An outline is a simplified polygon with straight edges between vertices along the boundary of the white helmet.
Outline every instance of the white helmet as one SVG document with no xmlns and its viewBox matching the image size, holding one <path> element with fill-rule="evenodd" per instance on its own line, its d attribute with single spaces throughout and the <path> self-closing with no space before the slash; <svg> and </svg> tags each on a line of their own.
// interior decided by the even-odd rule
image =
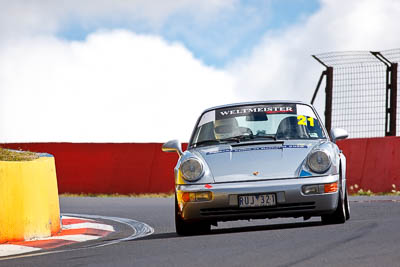
<svg viewBox="0 0 400 267">
<path fill-rule="evenodd" d="M 232 137 L 238 135 L 239 135 L 239 129 L 237 120 L 234 118 L 229 118 L 225 119 L 217 120 L 214 123 L 214 132 L 216 139 L 222 139 Z"/>
</svg>

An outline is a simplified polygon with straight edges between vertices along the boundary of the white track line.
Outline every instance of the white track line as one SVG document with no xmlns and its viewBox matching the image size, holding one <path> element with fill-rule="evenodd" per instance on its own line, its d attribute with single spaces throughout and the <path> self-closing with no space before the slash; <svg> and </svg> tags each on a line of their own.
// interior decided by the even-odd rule
<svg viewBox="0 0 400 267">
<path fill-rule="evenodd" d="M 37 251 L 43 248 L 29 246 L 29 243 L 25 243 L 24 245 L 8 244 L 0 244 L 0 257 L 8 256 L 27 253 Z M 81 242 L 93 240 L 101 238 L 102 236 L 93 235 L 85 234 L 75 234 L 73 235 L 68 235 L 54 236 L 43 238 L 35 238 L 27 241 L 56 240 L 54 239 L 61 240 L 77 242 Z M 62 230 L 71 229 L 89 228 L 99 230 L 103 230 L 113 232 L 114 230 L 113 226 L 97 223 L 90 223 L 94 220 L 85 218 L 84 221 L 91 221 L 91 222 L 77 223 L 70 224 L 62 226 Z M 68 216 L 62 216 L 62 219 L 69 219 L 82 220 L 83 218 L 72 217 Z"/>
<path fill-rule="evenodd" d="M 127 225 L 133 229 L 135 233 L 130 236 L 123 238 L 106 242 L 102 244 L 91 246 L 92 248 L 106 246 L 126 241 L 128 241 L 148 236 L 154 233 L 154 229 L 150 226 L 145 223 L 130 219 L 126 218 L 103 216 L 98 215 L 78 214 L 68 214 L 66 215 L 73 216 L 77 216 L 77 217 L 81 216 L 85 218 L 100 219 L 110 220 L 118 222 Z"/>
<path fill-rule="evenodd" d="M 82 234 L 78 234 L 76 235 L 70 235 L 56 236 L 40 239 L 41 240 L 47 240 L 58 239 L 72 241 L 81 242 L 93 240 L 100 238 L 102 238 L 102 236 L 88 235 Z"/>
<path fill-rule="evenodd" d="M 128 241 L 148 236 L 154 233 L 154 229 L 148 225 L 144 223 L 134 220 L 125 218 L 104 216 L 97 215 L 77 214 L 68 214 L 68 216 L 62 215 L 62 217 L 75 216 L 81 219 L 91 218 L 94 219 L 101 219 L 110 220 L 124 224 L 130 226 L 135 233 L 127 237 L 115 240 L 107 241 L 101 244 L 90 245 L 79 248 L 71 249 L 67 249 L 48 251 L 39 252 L 31 254 L 25 255 L 18 255 L 1 258 L 0 257 L 0 261 L 11 259 L 22 258 L 43 255 L 74 251 L 85 249 L 89 249 L 101 247 L 116 244 L 121 242 Z M 40 249 L 32 248 L 32 251 L 38 250 Z"/>
<path fill-rule="evenodd" d="M 0 257 L 6 256 L 31 252 L 39 250 L 41 250 L 41 248 L 30 247 L 18 245 L 8 244 L 2 244 L 0 247 Z"/>
<path fill-rule="evenodd" d="M 63 230 L 68 229 L 74 229 L 85 228 L 89 228 L 101 230 L 110 231 L 114 231 L 114 227 L 110 225 L 108 225 L 97 223 L 92 223 L 86 222 L 84 223 L 79 223 L 73 224 L 63 225 Z"/>
</svg>

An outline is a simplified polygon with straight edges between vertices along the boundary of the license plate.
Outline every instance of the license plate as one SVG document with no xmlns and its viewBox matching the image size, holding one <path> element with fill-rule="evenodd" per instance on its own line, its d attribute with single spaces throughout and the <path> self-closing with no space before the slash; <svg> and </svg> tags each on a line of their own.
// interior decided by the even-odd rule
<svg viewBox="0 0 400 267">
<path fill-rule="evenodd" d="M 275 194 L 260 194 L 256 195 L 249 195 L 239 196 L 238 200 L 239 206 L 239 207 L 243 208 L 250 207 L 258 207 L 271 206 L 275 206 L 276 204 L 276 198 Z"/>
</svg>

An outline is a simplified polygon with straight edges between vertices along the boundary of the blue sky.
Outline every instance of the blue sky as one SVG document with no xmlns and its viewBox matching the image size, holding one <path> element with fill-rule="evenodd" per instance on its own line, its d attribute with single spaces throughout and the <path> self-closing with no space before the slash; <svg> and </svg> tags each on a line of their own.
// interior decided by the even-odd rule
<svg viewBox="0 0 400 267">
<path fill-rule="evenodd" d="M 400 29 L 397 25 L 400 12 L 400 0 L 256 0 L 252 1 L 228 0 L 72 0 L 66 1 L 14 0 L 0 2 L 0 142 L 163 142 L 173 139 L 188 140 L 195 121 L 201 112 L 208 107 L 227 103 L 260 100 L 297 100 L 310 102 L 322 68 L 310 55 L 332 51 L 361 50 L 382 50 L 400 47 Z M 320 115 L 324 112 L 324 92 L 318 95 L 315 105 Z"/>
<path fill-rule="evenodd" d="M 87 35 L 99 29 L 127 29 L 139 34 L 155 34 L 170 42 L 182 42 L 195 56 L 206 64 L 218 67 L 222 67 L 228 62 L 234 58 L 249 54 L 254 46 L 259 43 L 262 37 L 268 32 L 276 32 L 305 19 L 319 9 L 320 5 L 317 0 L 275 0 L 267 1 L 263 0 L 247 1 L 241 0 L 232 8 L 227 8 L 220 10 L 213 16 L 205 19 L 193 19 L 193 13 L 186 14 L 181 11 L 171 15 L 158 27 L 153 25 L 146 19 L 140 18 L 131 20 L 124 17 L 118 18 L 100 17 L 88 24 L 83 23 L 80 19 L 70 19 L 63 24 L 56 35 L 69 40 L 84 40 Z"/>
</svg>

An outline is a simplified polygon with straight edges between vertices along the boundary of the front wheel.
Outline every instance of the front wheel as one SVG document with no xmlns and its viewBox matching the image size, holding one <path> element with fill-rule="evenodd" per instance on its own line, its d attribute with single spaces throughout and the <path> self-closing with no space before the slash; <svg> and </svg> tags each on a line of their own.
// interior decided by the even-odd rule
<svg viewBox="0 0 400 267">
<path fill-rule="evenodd" d="M 346 192 L 344 199 L 343 199 L 341 190 L 340 192 L 339 190 L 339 197 L 338 204 L 336 209 L 333 214 L 325 215 L 321 216 L 322 223 L 327 224 L 340 224 L 345 223 L 346 219 L 347 219 L 346 208 L 348 206 L 347 193 L 347 189 Z M 350 214 L 349 212 L 349 216 L 350 218 Z"/>
<path fill-rule="evenodd" d="M 346 187 L 345 202 L 345 208 L 346 220 L 349 220 L 350 218 L 350 205 L 348 199 L 348 194 L 347 189 Z"/>
<path fill-rule="evenodd" d="M 182 236 L 189 235 L 193 235 L 197 234 L 208 233 L 211 229 L 211 224 L 206 222 L 185 222 L 182 217 L 180 213 L 176 197 L 175 198 L 175 225 L 176 233 L 179 235 L 184 235 Z"/>
</svg>

